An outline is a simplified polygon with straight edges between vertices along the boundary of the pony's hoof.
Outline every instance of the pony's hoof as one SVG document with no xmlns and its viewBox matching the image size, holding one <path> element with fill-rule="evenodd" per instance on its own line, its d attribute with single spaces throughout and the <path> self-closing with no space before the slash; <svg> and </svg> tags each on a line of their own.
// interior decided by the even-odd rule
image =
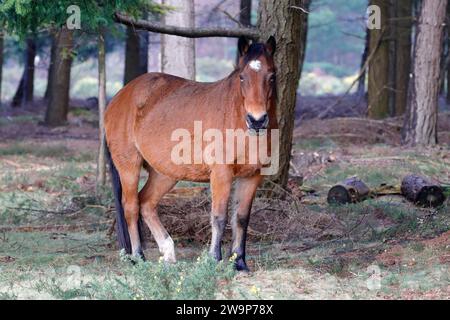
<svg viewBox="0 0 450 320">
<path fill-rule="evenodd" d="M 235 261 L 235 269 L 240 272 L 249 273 L 250 271 L 250 270 L 243 259 L 240 259 Z"/>
<path fill-rule="evenodd" d="M 134 255 L 135 258 L 139 260 L 146 261 L 145 255 L 144 254 L 142 250 L 143 249 L 139 249 Z"/>
<path fill-rule="evenodd" d="M 175 255 L 171 254 L 167 254 L 169 255 L 164 255 L 163 257 L 163 261 L 168 264 L 175 264 L 177 262 L 176 259 Z"/>
<path fill-rule="evenodd" d="M 146 261 L 145 255 L 144 255 L 142 251 L 139 251 L 135 253 L 131 256 L 127 256 L 129 257 L 127 258 L 132 265 L 136 265 L 137 263 L 142 261 Z"/>
</svg>

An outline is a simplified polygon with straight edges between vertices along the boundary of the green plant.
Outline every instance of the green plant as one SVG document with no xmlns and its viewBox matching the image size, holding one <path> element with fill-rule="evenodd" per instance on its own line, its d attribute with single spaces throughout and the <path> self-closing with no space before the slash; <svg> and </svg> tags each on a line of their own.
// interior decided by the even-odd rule
<svg viewBox="0 0 450 320">
<path fill-rule="evenodd" d="M 97 299 L 130 300 L 165 299 L 214 299 L 219 289 L 219 282 L 229 283 L 235 273 L 232 261 L 218 263 L 205 252 L 194 262 L 179 262 L 175 264 L 167 264 L 162 261 L 156 262 L 138 260 L 122 254 L 122 276 L 110 272 L 101 280 L 94 280 L 83 284 L 78 288 L 64 288 L 62 282 L 54 279 L 47 281 L 40 281 L 37 288 L 40 292 L 44 291 L 56 298 L 61 299 L 86 298 Z M 134 265 L 129 262 L 133 259 Z"/>
</svg>

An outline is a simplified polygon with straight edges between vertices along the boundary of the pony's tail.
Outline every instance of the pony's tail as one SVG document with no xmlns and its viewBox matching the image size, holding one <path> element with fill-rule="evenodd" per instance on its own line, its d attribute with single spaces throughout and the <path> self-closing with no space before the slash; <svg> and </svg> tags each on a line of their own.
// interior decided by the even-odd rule
<svg viewBox="0 0 450 320">
<path fill-rule="evenodd" d="M 110 169 L 113 191 L 115 200 L 116 216 L 116 230 L 120 249 L 124 249 L 127 254 L 131 254 L 132 250 L 131 246 L 130 237 L 128 231 L 127 223 L 124 214 L 124 209 L 122 203 L 122 190 L 120 178 L 119 174 L 115 166 L 113 161 L 107 144 L 106 145 L 106 154 Z"/>
</svg>

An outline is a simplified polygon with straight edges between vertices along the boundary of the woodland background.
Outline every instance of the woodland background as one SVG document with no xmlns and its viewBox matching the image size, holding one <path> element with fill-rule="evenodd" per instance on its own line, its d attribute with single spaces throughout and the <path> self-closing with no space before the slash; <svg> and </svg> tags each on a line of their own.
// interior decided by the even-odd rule
<svg viewBox="0 0 450 320">
<path fill-rule="evenodd" d="M 450 6 L 447 0 L 217 0 L 113 1 L 79 1 L 1 0 L 0 11 L 0 298 L 110 298 L 114 299 L 169 298 L 310 298 L 433 299 L 450 297 L 450 211 L 448 202 L 450 179 Z M 159 254 L 149 233 L 146 254 L 151 261 L 133 270 L 118 260 L 114 230 L 114 208 L 102 151 L 102 114 L 108 102 L 121 87 L 142 73 L 156 71 L 169 72 L 200 81 L 217 81 L 231 72 L 236 61 L 237 36 L 244 35 L 264 42 L 272 34 L 278 42 L 276 58 L 281 136 L 281 171 L 264 186 L 255 202 L 250 224 L 249 265 L 254 272 L 247 277 L 232 277 L 229 270 L 219 270 L 204 256 L 196 260 L 209 241 L 209 186 L 181 181 L 159 207 L 162 220 L 174 238 L 181 263 L 167 270 L 156 263 Z M 421 175 L 442 189 L 448 199 L 438 206 L 418 206 L 401 195 L 400 183 L 409 174 Z M 327 194 L 331 187 L 355 175 L 372 190 L 370 198 L 338 206 L 327 203 Z M 75 4 L 81 9 L 81 30 L 67 30 L 68 6 Z M 367 6 L 378 5 L 381 15 L 381 29 L 367 30 Z M 266 187 L 276 191 L 276 197 L 267 197 Z M 188 37 L 166 36 L 164 32 Z"/>
</svg>

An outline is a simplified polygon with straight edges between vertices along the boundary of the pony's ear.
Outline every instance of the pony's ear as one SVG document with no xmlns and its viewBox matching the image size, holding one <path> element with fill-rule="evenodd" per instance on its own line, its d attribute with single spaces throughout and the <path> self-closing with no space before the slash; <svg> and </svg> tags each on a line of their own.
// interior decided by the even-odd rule
<svg viewBox="0 0 450 320">
<path fill-rule="evenodd" d="M 275 36 L 270 36 L 266 43 L 266 47 L 269 54 L 274 55 L 276 48 L 276 41 L 274 37 Z"/>
<path fill-rule="evenodd" d="M 246 37 L 242 36 L 240 36 L 238 42 L 238 48 L 239 54 L 240 56 L 244 56 L 247 52 L 249 48 L 249 41 Z"/>
</svg>

